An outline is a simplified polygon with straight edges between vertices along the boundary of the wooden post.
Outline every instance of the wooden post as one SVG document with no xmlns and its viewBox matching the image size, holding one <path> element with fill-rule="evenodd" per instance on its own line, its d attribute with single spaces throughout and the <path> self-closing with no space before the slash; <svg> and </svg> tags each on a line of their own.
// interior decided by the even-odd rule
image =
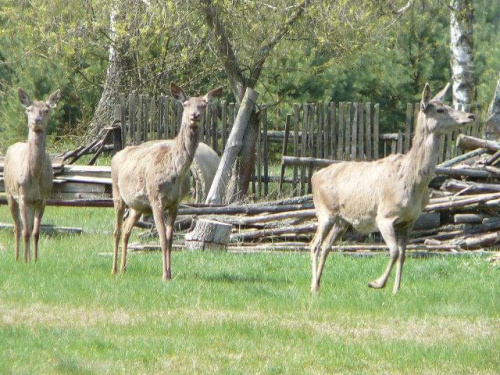
<svg viewBox="0 0 500 375">
<path fill-rule="evenodd" d="M 322 102 L 318 102 L 316 106 L 316 122 L 315 122 L 317 126 L 316 128 L 317 138 L 316 136 L 317 142 L 317 157 L 319 158 L 323 158 L 324 156 L 324 141 L 323 143 L 324 135 L 324 129 L 323 108 L 323 104 Z"/>
<path fill-rule="evenodd" d="M 225 100 L 221 100 L 221 126 L 222 140 L 221 149 L 224 150 L 226 144 L 227 138 L 227 103 Z"/>
<path fill-rule="evenodd" d="M 264 106 L 261 111 L 262 126 L 263 134 L 263 162 L 264 184 L 264 196 L 267 197 L 269 192 L 269 157 L 268 134 L 268 126 L 267 111 L 267 107 Z"/>
<path fill-rule="evenodd" d="M 294 111 L 294 150 L 293 155 L 294 157 L 298 157 L 299 151 L 299 125 L 300 107 L 298 103 L 294 103 L 293 107 Z M 293 177 L 292 186 L 293 192 L 295 195 L 297 187 L 298 170 L 297 166 L 293 166 Z"/>
<path fill-rule="evenodd" d="M 379 106 L 380 108 L 379 103 L 376 103 L 374 107 L 373 129 L 373 142 L 374 158 L 375 160 L 379 158 Z"/>
<path fill-rule="evenodd" d="M 351 150 L 352 142 L 352 130 L 351 119 L 352 103 L 348 101 L 345 105 L 344 113 L 345 119 L 345 137 L 344 144 L 345 148 L 344 157 L 345 160 L 352 160 Z"/>
<path fill-rule="evenodd" d="M 232 225 L 211 220 L 203 219 L 197 219 L 195 229 L 185 235 L 185 244 L 188 249 L 193 250 L 226 250 L 230 239 Z"/>
<path fill-rule="evenodd" d="M 412 103 L 407 103 L 406 114 L 405 128 L 404 141 L 404 153 L 408 152 L 410 148 L 411 136 L 411 126 L 413 114 L 413 107 Z"/>
<path fill-rule="evenodd" d="M 359 155 L 359 159 L 361 160 L 365 160 L 365 138 L 364 131 L 365 127 L 364 120 L 364 108 L 363 103 L 358 103 L 358 129 Z"/>
<path fill-rule="evenodd" d="M 357 152 L 358 140 L 357 136 L 358 124 L 358 103 L 356 102 L 354 103 L 353 104 L 353 115 L 352 126 L 351 153 L 351 159 L 356 161 L 357 157 Z"/>
<path fill-rule="evenodd" d="M 122 109 L 122 104 L 117 104 L 115 111 L 115 119 L 112 126 L 113 128 L 112 133 L 113 143 L 113 147 L 112 156 L 118 152 L 123 149 L 122 131 L 122 127 L 126 125 L 121 121 Z"/>
<path fill-rule="evenodd" d="M 214 151 L 218 152 L 218 142 L 219 138 L 217 132 L 217 120 L 218 110 L 217 103 L 213 103 L 212 108 L 211 124 L 212 142 L 212 147 Z"/>
<path fill-rule="evenodd" d="M 132 92 L 130 95 L 129 93 L 129 125 L 131 144 L 136 144 L 136 140 L 135 136 L 136 130 L 136 117 L 135 100 L 135 96 Z"/>
<path fill-rule="evenodd" d="M 339 160 L 343 160 L 344 138 L 344 103 L 340 101 L 339 105 L 338 124 L 339 124 L 338 133 L 337 155 L 337 159 Z"/>
<path fill-rule="evenodd" d="M 373 160 L 372 144 L 372 140 L 371 135 L 372 137 L 371 116 L 371 104 L 372 103 L 369 102 L 365 103 L 365 135 L 366 153 L 367 159 L 368 161 Z"/>
<path fill-rule="evenodd" d="M 301 152 L 300 156 L 303 157 L 307 156 L 307 131 L 308 119 L 309 107 L 307 103 L 304 103 L 303 106 L 302 122 L 301 141 Z M 305 194 L 305 187 L 306 171 L 304 166 L 301 166 L 300 171 L 300 193 L 301 195 Z"/>
<path fill-rule="evenodd" d="M 336 109 L 336 103 L 332 102 L 331 101 L 329 110 L 330 116 L 330 121 L 331 125 L 330 132 L 331 130 L 330 139 L 330 151 L 329 156 L 331 159 L 335 159 L 336 155 L 336 148 L 338 141 L 338 137 L 339 133 L 337 124 Z"/>
<path fill-rule="evenodd" d="M 289 137 L 291 118 L 291 114 L 286 116 L 285 125 L 285 132 L 282 153 L 283 157 L 287 155 L 288 151 L 288 147 Z M 279 187 L 279 192 L 281 196 L 282 191 L 283 179 L 284 181 L 285 167 L 283 160 L 281 166 L 280 178 Z"/>
</svg>

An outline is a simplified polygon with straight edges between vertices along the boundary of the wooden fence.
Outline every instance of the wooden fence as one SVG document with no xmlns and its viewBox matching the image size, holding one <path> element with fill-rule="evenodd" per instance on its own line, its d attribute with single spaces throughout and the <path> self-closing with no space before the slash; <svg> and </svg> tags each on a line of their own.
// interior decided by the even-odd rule
<svg viewBox="0 0 500 375">
<path fill-rule="evenodd" d="M 406 119 L 404 123 L 396 124 L 392 133 L 380 133 L 380 104 L 341 102 L 319 102 L 315 103 L 294 104 L 291 113 L 282 118 L 277 117 L 273 107 L 260 106 L 260 130 L 257 148 L 257 160 L 252 185 L 252 192 L 257 197 L 277 195 L 284 183 L 290 185 L 292 192 L 286 195 L 302 194 L 310 190 L 309 183 L 312 169 L 304 165 L 281 169 L 281 176 L 279 170 L 281 154 L 304 158 L 310 157 L 343 160 L 374 160 L 392 153 L 405 153 L 410 148 L 415 122 L 419 109 L 419 104 L 408 103 L 406 107 Z M 175 137 L 179 129 L 182 113 L 182 105 L 168 96 L 153 97 L 148 95 L 131 95 L 121 95 L 116 117 L 122 122 L 122 141 L 124 145 L 136 144 L 155 139 L 166 139 Z M 202 129 L 200 140 L 211 146 L 218 154 L 222 153 L 238 110 L 238 105 L 221 100 L 208 106 L 201 123 Z M 456 132 L 444 136 L 440 149 L 439 161 L 459 155 L 454 143 Z M 482 136 L 479 122 L 465 129 L 466 134 Z"/>
</svg>

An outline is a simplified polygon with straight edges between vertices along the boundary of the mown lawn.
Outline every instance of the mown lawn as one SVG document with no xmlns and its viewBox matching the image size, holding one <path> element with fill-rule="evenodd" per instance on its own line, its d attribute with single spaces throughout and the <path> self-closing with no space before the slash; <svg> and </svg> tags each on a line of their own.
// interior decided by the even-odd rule
<svg viewBox="0 0 500 375">
<path fill-rule="evenodd" d="M 308 253 L 236 254 L 176 251 L 173 255 L 173 280 L 167 284 L 161 281 L 161 253 L 130 254 L 127 275 L 115 277 L 110 274 L 111 264 L 113 213 L 112 209 L 74 209 L 47 207 L 44 223 L 84 227 L 83 235 L 42 236 L 39 262 L 28 264 L 14 262 L 13 237 L 11 230 L 0 230 L 0 374 L 161 374 L 171 372 L 181 374 L 205 373 L 238 374 L 498 374 L 500 367 L 500 269 L 489 264 L 484 257 L 455 257 L 407 260 L 401 292 L 396 297 L 391 294 L 392 283 L 383 292 L 366 288 L 367 282 L 380 274 L 386 265 L 387 257 L 357 258 L 332 255 L 327 262 L 321 295 L 313 297 L 309 292 L 310 273 Z M 1 206 L 0 221 L 11 222 L 7 207 Z"/>
</svg>

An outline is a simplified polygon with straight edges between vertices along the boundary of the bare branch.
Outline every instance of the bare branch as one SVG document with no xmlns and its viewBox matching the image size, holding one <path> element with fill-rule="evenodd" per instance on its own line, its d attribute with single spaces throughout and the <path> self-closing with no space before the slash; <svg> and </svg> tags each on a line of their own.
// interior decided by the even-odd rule
<svg viewBox="0 0 500 375">
<path fill-rule="evenodd" d="M 202 10 L 205 16 L 207 23 L 214 33 L 215 35 L 217 48 L 221 58 L 225 70 L 229 77 L 231 84 L 231 88 L 239 103 L 242 99 L 244 91 L 244 86 L 246 86 L 246 80 L 243 75 L 237 58 L 225 27 L 219 16 L 218 11 L 212 0 L 201 0 Z"/>
</svg>

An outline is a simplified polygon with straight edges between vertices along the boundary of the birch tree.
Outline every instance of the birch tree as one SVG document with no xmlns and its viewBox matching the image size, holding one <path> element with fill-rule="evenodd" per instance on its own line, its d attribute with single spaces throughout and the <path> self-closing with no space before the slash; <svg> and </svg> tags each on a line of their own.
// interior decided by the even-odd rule
<svg viewBox="0 0 500 375">
<path fill-rule="evenodd" d="M 451 0 L 450 6 L 451 10 L 450 18 L 451 52 L 451 59 L 453 98 L 453 104 L 456 109 L 460 109 L 466 111 L 470 110 L 473 99 L 475 84 L 474 59 L 474 35 L 473 31 L 474 11 L 473 0 Z"/>
</svg>

